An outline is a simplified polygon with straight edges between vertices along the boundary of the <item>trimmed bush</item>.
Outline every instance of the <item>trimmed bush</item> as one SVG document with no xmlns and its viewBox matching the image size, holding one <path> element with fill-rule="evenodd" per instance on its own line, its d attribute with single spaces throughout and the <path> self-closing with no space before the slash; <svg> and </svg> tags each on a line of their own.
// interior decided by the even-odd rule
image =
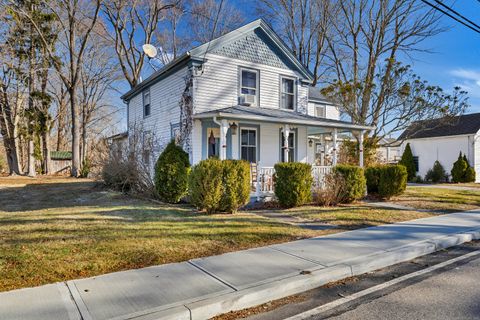
<svg viewBox="0 0 480 320">
<path fill-rule="evenodd" d="M 320 188 L 316 188 L 314 191 L 314 201 L 317 205 L 326 206 L 334 206 L 338 204 L 342 199 L 345 188 L 345 180 L 341 174 L 332 172 L 332 173 L 326 175 L 323 180 L 324 186 Z"/>
<path fill-rule="evenodd" d="M 249 202 L 250 196 L 250 166 L 248 162 L 241 160 L 222 160 L 223 170 L 223 192 L 220 204 L 220 209 L 221 211 L 234 213 L 241 207 Z"/>
<path fill-rule="evenodd" d="M 189 155 L 181 147 L 176 145 L 173 139 L 166 147 L 160 155 L 155 165 L 155 175 L 154 180 L 157 193 L 161 200 L 170 203 L 178 203 L 187 194 L 188 182 L 188 175 L 190 170 Z"/>
<path fill-rule="evenodd" d="M 247 162 L 239 160 L 225 160 L 221 161 L 215 158 L 211 158 L 200 162 L 192 168 L 188 181 L 189 181 L 190 201 L 195 207 L 201 210 L 206 210 L 207 213 L 227 212 L 232 213 L 236 212 L 240 207 L 248 203 L 250 195 L 250 167 Z"/>
<path fill-rule="evenodd" d="M 365 175 L 368 193 L 377 193 L 378 191 L 379 180 L 380 176 L 380 172 L 383 168 L 380 166 L 370 166 L 372 167 L 367 167 L 365 170 Z"/>
<path fill-rule="evenodd" d="M 447 176 L 446 172 L 440 162 L 438 160 L 436 161 L 435 161 L 433 166 L 432 169 L 428 170 L 427 175 L 426 173 L 425 179 L 426 181 L 430 181 L 436 183 L 441 182 L 445 182 L 447 178 Z"/>
<path fill-rule="evenodd" d="M 476 180 L 476 173 L 474 168 L 472 167 L 468 167 L 465 172 L 465 182 L 475 182 Z"/>
<path fill-rule="evenodd" d="M 366 181 L 363 169 L 357 166 L 345 165 L 338 165 L 333 169 L 334 173 L 338 173 L 342 175 L 345 181 L 345 188 L 341 200 L 342 203 L 350 203 L 356 200 L 358 200 L 364 197 L 366 192 Z"/>
<path fill-rule="evenodd" d="M 223 170 L 222 161 L 212 158 L 206 160 L 200 161 L 197 165 L 193 166 L 189 176 L 188 183 L 191 204 L 201 210 L 206 210 L 208 214 L 218 212 L 220 209 L 220 203 L 223 192 L 222 180 Z"/>
<path fill-rule="evenodd" d="M 408 174 L 408 181 L 412 181 L 416 176 L 416 169 L 412 151 L 409 143 L 407 143 L 404 152 L 400 161 L 399 160 L 399 164 L 403 165 L 406 167 Z"/>
<path fill-rule="evenodd" d="M 462 182 L 466 182 L 465 179 L 465 174 L 468 167 L 468 162 L 463 158 L 461 151 L 457 160 L 453 165 L 453 167 L 451 171 L 452 181 L 456 183 Z"/>
<path fill-rule="evenodd" d="M 386 198 L 402 194 L 406 189 L 408 173 L 406 168 L 402 165 L 386 165 L 381 168 L 380 172 L 378 188 L 378 193 L 381 197 Z"/>
<path fill-rule="evenodd" d="M 277 163 L 275 166 L 275 194 L 278 199 L 279 203 L 282 207 L 293 207 L 302 205 L 311 201 L 312 197 L 312 193 L 311 192 L 313 183 L 312 168 L 310 164 L 295 162 L 288 162 L 286 163 Z"/>
</svg>

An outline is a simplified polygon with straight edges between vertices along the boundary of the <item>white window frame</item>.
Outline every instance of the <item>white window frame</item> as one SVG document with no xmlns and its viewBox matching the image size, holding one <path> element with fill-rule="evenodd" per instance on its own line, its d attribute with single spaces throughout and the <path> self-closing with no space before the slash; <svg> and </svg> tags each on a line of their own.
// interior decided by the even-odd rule
<svg viewBox="0 0 480 320">
<path fill-rule="evenodd" d="M 326 118 L 326 110 L 327 106 L 323 104 L 314 103 L 314 113 L 316 117 L 325 118 Z M 320 116 L 318 110 L 318 109 L 322 109 L 322 113 Z"/>
<path fill-rule="evenodd" d="M 239 159 L 242 159 L 242 148 L 245 147 L 252 148 L 250 147 L 255 147 L 255 163 L 258 162 L 258 152 L 259 148 L 258 143 L 258 132 L 257 128 L 251 127 L 242 127 L 241 129 L 240 127 L 240 132 L 239 149 L 240 147 L 239 154 Z M 255 145 L 242 145 L 242 132 L 245 131 L 255 131 Z"/>
<path fill-rule="evenodd" d="M 293 77 L 285 76 L 281 75 L 280 78 L 279 90 L 280 108 L 284 110 L 286 110 L 295 111 L 297 107 L 297 86 L 296 88 L 297 79 Z M 284 107 L 284 101 L 283 96 L 284 94 L 289 95 L 293 95 L 293 107 L 292 109 Z M 284 92 L 283 89 L 283 81 L 285 80 L 289 80 L 293 81 L 293 93 Z"/>
<path fill-rule="evenodd" d="M 251 106 L 259 106 L 259 101 L 260 81 L 260 74 L 259 70 L 250 68 L 243 67 L 239 67 L 238 78 L 239 76 L 238 83 L 238 92 L 239 100 L 240 102 L 240 97 L 243 95 L 242 90 L 243 88 L 247 89 L 251 89 L 255 90 L 255 103 Z M 243 71 L 255 73 L 256 77 L 256 86 L 255 88 L 251 87 L 244 87 L 243 84 L 242 79 L 243 79 L 242 75 Z"/>
<path fill-rule="evenodd" d="M 150 116 L 151 114 L 151 97 L 150 88 L 148 88 L 144 90 L 143 89 L 142 96 L 143 114 L 143 117 L 146 118 Z M 148 95 L 148 104 L 146 102 L 146 95 Z M 148 115 L 146 112 L 146 108 L 148 106 Z"/>
</svg>

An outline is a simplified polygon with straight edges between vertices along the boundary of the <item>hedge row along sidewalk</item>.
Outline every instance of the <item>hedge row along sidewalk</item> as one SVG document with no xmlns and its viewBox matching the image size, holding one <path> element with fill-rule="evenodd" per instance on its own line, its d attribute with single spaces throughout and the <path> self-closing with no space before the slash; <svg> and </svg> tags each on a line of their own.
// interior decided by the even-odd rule
<svg viewBox="0 0 480 320">
<path fill-rule="evenodd" d="M 432 217 L 402 223 L 380 226 L 231 253 L 178 263 L 121 272 L 34 288 L 17 290 L 0 294 L 0 314 L 7 319 L 111 319 L 207 319 L 218 314 L 253 306 L 311 289 L 327 283 L 378 269 L 465 242 L 480 238 L 480 210 Z"/>
</svg>

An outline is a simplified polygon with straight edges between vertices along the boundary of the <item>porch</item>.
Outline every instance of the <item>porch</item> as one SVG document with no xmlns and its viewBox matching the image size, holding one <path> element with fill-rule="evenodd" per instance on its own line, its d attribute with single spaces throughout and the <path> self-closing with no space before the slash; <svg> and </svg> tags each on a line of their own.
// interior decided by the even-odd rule
<svg viewBox="0 0 480 320">
<path fill-rule="evenodd" d="M 227 108 L 194 115 L 194 129 L 192 151 L 194 164 L 210 157 L 217 157 L 221 159 L 240 159 L 248 161 L 252 164 L 252 170 L 251 185 L 253 194 L 258 198 L 273 194 L 274 178 L 274 164 L 281 162 L 300 162 L 312 164 L 312 173 L 316 187 L 322 187 L 325 175 L 331 172 L 332 167 L 337 164 L 339 144 L 342 139 L 350 139 L 356 137 L 362 146 L 365 131 L 372 129 L 369 127 L 356 125 L 348 122 L 310 116 L 302 113 L 284 110 L 241 106 Z M 363 149 L 361 148 L 359 154 L 358 164 L 363 167 Z"/>
</svg>

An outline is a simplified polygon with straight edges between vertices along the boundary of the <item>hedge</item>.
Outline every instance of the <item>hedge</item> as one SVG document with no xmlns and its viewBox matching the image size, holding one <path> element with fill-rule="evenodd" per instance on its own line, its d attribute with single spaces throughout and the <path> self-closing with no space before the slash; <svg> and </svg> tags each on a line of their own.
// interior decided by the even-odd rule
<svg viewBox="0 0 480 320">
<path fill-rule="evenodd" d="M 155 167 L 155 174 L 154 178 L 155 186 L 158 196 L 164 201 L 170 203 L 178 203 L 187 194 L 188 188 L 188 176 L 190 168 L 189 157 L 185 151 L 172 140 L 166 147 L 157 160 Z"/>
<path fill-rule="evenodd" d="M 367 188 L 369 193 L 377 194 L 384 198 L 389 198 L 395 195 L 399 195 L 405 191 L 407 182 L 408 174 L 407 169 L 402 165 L 380 165 L 378 166 L 370 167 L 366 169 L 365 176 L 367 180 Z"/>
<path fill-rule="evenodd" d="M 357 166 L 347 165 L 337 165 L 333 170 L 333 172 L 338 173 L 342 175 L 344 179 L 345 186 L 343 194 L 341 198 L 341 203 L 350 203 L 356 200 L 358 200 L 364 197 L 366 193 L 366 181 L 363 168 Z"/>
<path fill-rule="evenodd" d="M 235 212 L 242 206 L 248 203 L 250 195 L 250 167 L 247 162 L 239 160 L 220 160 L 212 158 L 200 162 L 192 168 L 188 181 L 189 181 L 190 201 L 192 205 L 201 210 L 206 210 L 207 213 L 227 212 L 231 213 Z"/>
<path fill-rule="evenodd" d="M 295 162 L 288 162 L 284 163 L 278 163 L 274 166 L 275 170 L 275 194 L 281 207 L 293 207 L 302 205 L 311 201 L 312 197 L 312 187 L 313 183 L 312 168 L 310 164 Z"/>
</svg>

